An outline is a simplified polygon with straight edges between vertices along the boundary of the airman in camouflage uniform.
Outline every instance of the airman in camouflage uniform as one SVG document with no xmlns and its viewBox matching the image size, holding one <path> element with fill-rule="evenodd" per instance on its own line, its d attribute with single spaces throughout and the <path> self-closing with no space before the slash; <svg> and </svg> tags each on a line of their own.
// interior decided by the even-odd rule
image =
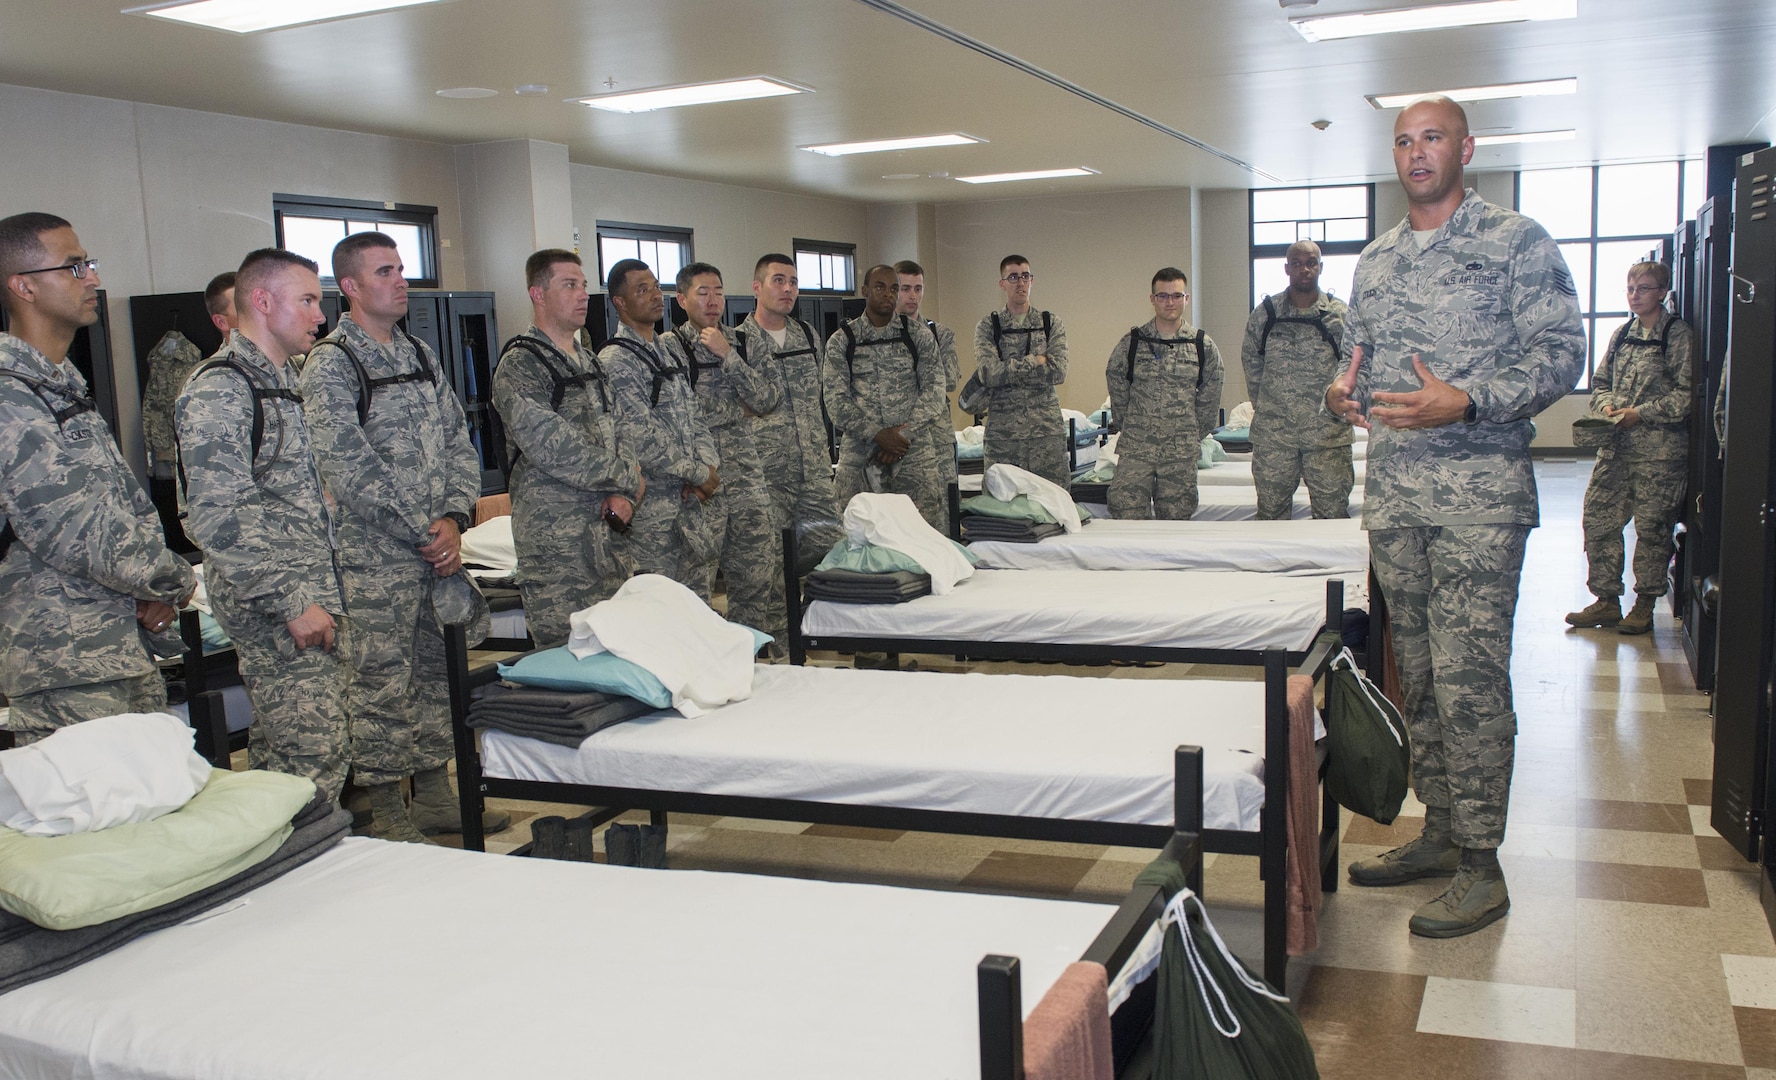
<svg viewBox="0 0 1776 1080">
<path fill-rule="evenodd" d="M 765 369 L 781 390 L 781 404 L 776 410 L 759 418 L 755 433 L 764 463 L 775 529 L 796 528 L 799 573 L 807 574 L 841 537 L 822 395 L 822 344 L 811 327 L 794 315 L 799 290 L 794 259 L 776 252 L 759 258 L 752 287 L 758 305 L 740 326 L 750 357 L 766 358 Z"/>
<path fill-rule="evenodd" d="M 1117 469 L 1106 494 L 1111 515 L 1119 519 L 1189 519 L 1198 508 L 1197 447 L 1216 426 L 1224 374 L 1223 362 L 1214 341 L 1184 318 L 1190 296 L 1184 272 L 1170 266 L 1157 272 L 1150 285 L 1155 318 L 1123 335 L 1111 352 L 1105 369 L 1112 411 L 1120 426 Z"/>
<path fill-rule="evenodd" d="M 1340 372 L 1346 304 L 1319 289 L 1321 261 L 1318 245 L 1308 240 L 1290 246 L 1286 262 L 1291 287 L 1268 298 L 1249 316 L 1241 356 L 1249 397 L 1255 411 L 1251 426 L 1252 462 L 1259 520 L 1291 519 L 1295 489 L 1305 479 L 1314 518 L 1343 518 L 1349 516 L 1349 499 L 1354 483 L 1351 425 L 1327 414 L 1321 406 L 1325 386 Z"/>
<path fill-rule="evenodd" d="M 1583 525 L 1589 571 L 1588 587 L 1598 601 L 1565 619 L 1575 626 L 1615 626 L 1623 634 L 1650 632 L 1656 598 L 1667 593 L 1675 523 L 1680 517 L 1686 487 L 1690 413 L 1694 395 L 1691 362 L 1694 336 L 1688 324 L 1667 312 L 1662 304 L 1669 289 L 1669 268 L 1657 263 L 1640 263 L 1629 270 L 1629 305 L 1636 317 L 1617 330 L 1593 376 L 1592 412 L 1619 417 L 1611 443 L 1598 449 L 1596 465 L 1584 500 Z M 1634 564 L 1636 604 L 1625 618 L 1619 609 L 1625 556 L 1623 531 L 1631 518 L 1637 531 Z"/>
<path fill-rule="evenodd" d="M 1582 368 L 1585 343 L 1573 281 L 1556 244 L 1538 224 L 1462 188 L 1462 169 L 1473 152 L 1464 112 L 1447 98 L 1427 98 L 1409 106 L 1396 121 L 1394 156 L 1409 203 L 1409 218 L 1368 245 L 1358 266 L 1344 341 L 1353 363 L 1325 392 L 1329 411 L 1354 423 L 1373 422 L 1363 520 L 1370 537 L 1374 569 L 1390 612 L 1412 746 L 1413 786 L 1428 810 L 1423 834 L 1405 846 L 1350 866 L 1355 884 L 1388 885 L 1427 876 L 1456 875 L 1448 890 L 1412 916 L 1414 934 L 1444 938 L 1472 932 L 1504 915 L 1510 904 L 1496 850 L 1504 838 L 1516 727 L 1509 668 L 1514 613 L 1527 534 L 1540 520 L 1531 457 L 1532 417 L 1570 392 Z"/>
<path fill-rule="evenodd" d="M 21 214 L 0 221 L 0 279 L 16 284 L 4 294 L 13 333 L 0 335 L 0 544 L 0 689 L 11 701 L 11 727 L 19 743 L 33 742 L 68 724 L 126 712 L 165 710 L 165 686 L 152 654 L 178 655 L 177 609 L 193 592 L 192 567 L 165 546 L 158 517 L 127 465 L 66 351 L 77 330 L 98 321 L 99 275 L 67 221 L 46 214 Z"/>
<path fill-rule="evenodd" d="M 492 400 L 506 430 L 517 574 L 528 631 L 539 648 L 566 644 L 571 614 L 613 595 L 634 567 L 613 548 L 611 518 L 626 526 L 646 486 L 632 450 L 618 446 L 610 387 L 598 358 L 578 343 L 574 332 L 585 323 L 588 286 L 578 255 L 558 248 L 533 253 L 525 265 L 534 323 L 506 344 L 492 379 Z"/>
<path fill-rule="evenodd" d="M 651 270 L 637 260 L 621 260 L 609 269 L 610 295 L 622 325 L 598 357 L 609 377 L 618 439 L 639 461 L 651 496 L 637 506 L 629 534 L 616 546 L 629 552 L 638 572 L 662 574 L 682 583 L 708 602 L 712 589 L 712 579 L 724 536 L 726 523 L 704 506 L 719 488 L 719 458 L 689 380 L 687 360 L 675 335 L 657 336 L 653 328 L 664 311 L 664 297 Z"/>
<path fill-rule="evenodd" d="M 1000 286 L 1008 299 L 1005 307 L 980 321 L 975 336 L 977 372 L 988 393 L 984 443 L 984 468 L 1005 461 L 1067 488 L 1071 482 L 1064 424 L 1056 389 L 1067 377 L 1067 349 L 1065 329 L 1060 319 L 1030 306 L 1032 276 L 1027 258 L 1013 254 L 1002 260 Z"/>
<path fill-rule="evenodd" d="M 944 393 L 941 401 L 935 401 L 935 422 L 931 428 L 931 443 L 938 467 L 940 482 L 944 489 L 957 481 L 956 443 L 949 396 L 956 391 L 961 382 L 960 363 L 953 330 L 945 325 L 923 318 L 921 310 L 924 293 L 924 272 L 921 265 L 911 260 L 904 260 L 895 264 L 899 290 L 898 313 L 923 322 L 933 333 L 944 364 Z"/>
<path fill-rule="evenodd" d="M 148 384 L 143 394 L 141 416 L 150 474 L 158 478 L 170 478 L 175 475 L 177 462 L 177 443 L 172 421 L 173 404 L 189 375 L 204 360 L 196 345 L 178 331 L 170 331 L 161 338 L 150 351 L 148 359 L 150 368 Z"/>
<path fill-rule="evenodd" d="M 931 526 L 947 533 L 946 497 L 929 433 L 935 425 L 943 374 L 936 340 L 924 323 L 896 313 L 898 281 L 893 266 L 871 267 L 865 278 L 867 311 L 846 323 L 826 341 L 823 388 L 830 415 L 841 436 L 840 458 L 835 483 L 841 507 L 859 492 L 876 491 L 906 494 Z M 877 475 L 874 484 L 865 472 Z"/>
<path fill-rule="evenodd" d="M 721 466 L 722 486 L 708 505 L 724 534 L 718 563 L 725 583 L 728 619 L 771 634 L 776 641 L 772 651 L 787 654 L 787 627 L 781 566 L 781 536 L 773 526 L 770 499 L 756 436 L 757 418 L 776 410 L 782 398 L 779 386 L 750 355 L 750 347 L 738 329 L 720 325 L 726 296 L 719 270 L 706 263 L 692 263 L 681 269 L 677 282 L 679 299 L 690 318 L 674 332 L 690 362 L 689 373 L 705 425 L 710 431 Z"/>
<path fill-rule="evenodd" d="M 465 577 L 447 585 L 444 580 L 461 574 L 460 540 L 480 491 L 480 463 L 459 401 L 429 345 L 394 327 L 407 311 L 407 284 L 395 242 L 382 233 L 368 232 L 349 236 L 333 250 L 333 275 L 354 307 L 309 351 L 299 382 L 316 461 L 334 502 L 345 601 L 347 696 L 354 781 L 369 791 L 373 836 L 421 843 L 425 831 L 460 831 L 460 809 L 448 786 L 445 767 L 453 755 L 443 638 L 433 606 L 433 588 L 455 588 L 475 596 Z M 401 803 L 399 783 L 414 776 L 412 814 Z"/>
<path fill-rule="evenodd" d="M 339 582 L 335 526 L 322 487 L 288 356 L 306 350 L 323 318 L 316 264 L 282 250 L 263 249 L 249 254 L 237 275 L 236 298 L 240 321 L 221 360 L 209 362 L 192 375 L 175 406 L 175 420 L 187 485 L 187 531 L 204 552 L 207 589 L 215 618 L 233 642 L 254 717 L 248 752 L 252 766 L 309 777 L 329 799 L 339 798 L 349 757 L 344 670 L 336 647 L 335 619 L 345 611 Z"/>
</svg>

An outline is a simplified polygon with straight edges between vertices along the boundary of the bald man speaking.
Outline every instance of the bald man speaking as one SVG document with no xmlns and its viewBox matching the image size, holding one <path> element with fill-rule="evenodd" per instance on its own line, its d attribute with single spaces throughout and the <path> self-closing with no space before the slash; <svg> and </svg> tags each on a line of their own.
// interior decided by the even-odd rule
<svg viewBox="0 0 1776 1080">
<path fill-rule="evenodd" d="M 1582 369 L 1585 343 L 1574 283 L 1556 244 L 1540 224 L 1486 202 L 1462 182 L 1474 146 L 1463 109 L 1445 97 L 1411 103 L 1394 124 L 1393 155 L 1408 202 L 1408 218 L 1370 244 L 1359 261 L 1343 340 L 1351 364 L 1325 391 L 1330 413 L 1371 430 L 1363 521 L 1370 534 L 1372 565 L 1389 609 L 1412 746 L 1413 784 L 1427 811 L 1423 834 L 1400 848 L 1350 865 L 1350 879 L 1357 885 L 1385 886 L 1427 877 L 1454 876 L 1446 892 L 1418 909 L 1408 928 L 1422 937 L 1455 937 L 1476 931 L 1505 915 L 1510 904 L 1497 851 L 1504 837 L 1516 731 L 1509 671 L 1514 613 L 1528 531 L 1540 522 L 1531 456 L 1532 418 L 1571 391 Z"/>
</svg>

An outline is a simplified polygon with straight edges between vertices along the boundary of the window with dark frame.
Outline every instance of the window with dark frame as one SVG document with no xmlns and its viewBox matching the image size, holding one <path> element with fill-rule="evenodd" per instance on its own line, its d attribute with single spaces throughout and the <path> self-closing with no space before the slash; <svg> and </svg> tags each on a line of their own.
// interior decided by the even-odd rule
<svg viewBox="0 0 1776 1080">
<path fill-rule="evenodd" d="M 1250 253 L 1249 308 L 1256 308 L 1264 296 L 1285 290 L 1289 285 L 1285 265 L 1287 248 L 1300 240 L 1312 240 L 1320 246 L 1322 258 L 1321 289 L 1329 294 L 1348 299 L 1358 255 L 1374 236 L 1375 189 L 1373 184 L 1253 190 L 1249 192 Z"/>
<path fill-rule="evenodd" d="M 852 295 L 856 288 L 855 269 L 856 245 L 852 244 L 804 239 L 793 239 L 793 255 L 796 261 L 799 292 Z"/>
<path fill-rule="evenodd" d="M 276 245 L 318 262 L 323 283 L 332 285 L 331 256 L 334 247 L 349 234 L 368 231 L 382 232 L 394 239 L 404 265 L 404 275 L 412 287 L 441 288 L 436 207 L 431 206 L 273 193 L 273 204 Z"/>
<path fill-rule="evenodd" d="M 597 221 L 596 226 L 599 261 L 598 281 L 601 288 L 606 286 L 609 269 L 624 259 L 639 259 L 651 268 L 665 293 L 675 293 L 677 276 L 682 266 L 694 261 L 692 229 L 619 222 Z"/>
<path fill-rule="evenodd" d="M 1514 179 L 1517 210 L 1541 224 L 1559 244 L 1576 286 L 1588 342 L 1587 361 L 1574 393 L 1590 393 L 1594 368 L 1602 360 L 1612 334 L 1631 317 L 1625 295 L 1626 272 L 1672 234 L 1706 198 L 1705 161 L 1699 160 L 1519 171 Z"/>
</svg>

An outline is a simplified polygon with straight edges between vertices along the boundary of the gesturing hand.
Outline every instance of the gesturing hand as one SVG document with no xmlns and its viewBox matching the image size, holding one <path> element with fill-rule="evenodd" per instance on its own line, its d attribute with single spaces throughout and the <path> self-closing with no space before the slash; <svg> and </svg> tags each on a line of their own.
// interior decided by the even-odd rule
<svg viewBox="0 0 1776 1080">
<path fill-rule="evenodd" d="M 1326 391 L 1325 400 L 1328 410 L 1334 415 L 1356 427 L 1367 429 L 1371 425 L 1356 397 L 1358 373 L 1362 357 L 1362 347 L 1358 346 L 1353 349 L 1352 359 L 1346 371 L 1336 377 Z"/>
<path fill-rule="evenodd" d="M 1414 370 L 1421 382 L 1421 389 L 1408 392 L 1378 392 L 1372 395 L 1371 420 L 1387 427 L 1399 429 L 1423 429 L 1443 426 L 1462 419 L 1471 400 L 1467 392 L 1442 381 L 1432 374 L 1416 352 L 1412 359 Z"/>
</svg>

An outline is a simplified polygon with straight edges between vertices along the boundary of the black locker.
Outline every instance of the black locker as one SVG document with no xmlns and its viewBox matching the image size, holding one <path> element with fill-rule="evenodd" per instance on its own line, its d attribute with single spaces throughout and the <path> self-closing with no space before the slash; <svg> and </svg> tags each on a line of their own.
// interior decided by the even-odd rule
<svg viewBox="0 0 1776 1080">
<path fill-rule="evenodd" d="M 1728 345 L 1730 216 L 1726 199 L 1710 199 L 1698 210 L 1684 288 L 1679 291 L 1679 313 L 1695 330 L 1694 400 L 1691 414 L 1688 495 L 1684 513 L 1687 586 L 1681 641 L 1697 688 L 1709 693 L 1715 689 L 1718 613 L 1715 603 L 1721 559 L 1723 480 L 1721 450 L 1712 418 Z"/>
<path fill-rule="evenodd" d="M 98 304 L 98 321 L 90 326 L 79 328 L 70 344 L 67 357 L 86 380 L 97 410 L 111 430 L 115 441 L 122 447 L 121 436 L 118 429 L 117 392 L 109 323 L 109 314 L 106 290 L 100 288 L 97 292 Z M 7 332 L 9 325 L 4 309 L 0 307 L 0 332 Z"/>
<path fill-rule="evenodd" d="M 1743 157 L 1734 188 L 1730 294 L 1731 371 L 1727 402 L 1728 437 L 1723 482 L 1722 553 L 1719 627 L 1712 826 L 1746 855 L 1762 865 L 1766 910 L 1772 906 L 1771 867 L 1776 860 L 1776 846 L 1762 843 L 1769 816 L 1773 762 L 1770 741 L 1772 652 L 1776 647 L 1776 543 L 1771 518 L 1773 461 L 1776 457 L 1772 369 L 1776 367 L 1776 218 L 1771 207 L 1772 173 L 1776 171 L 1776 151 L 1768 150 Z"/>
<path fill-rule="evenodd" d="M 463 405 L 471 440 L 481 459 L 483 495 L 505 492 L 507 463 L 503 428 L 491 405 L 491 376 L 497 361 L 498 334 L 493 293 L 414 290 L 409 292 L 409 311 L 405 324 L 407 331 L 431 346 L 443 365 L 446 376 Z"/>
<path fill-rule="evenodd" d="M 750 295 L 735 295 L 726 297 L 723 321 L 725 325 L 734 326 L 739 326 L 749 314 L 752 314 L 756 307 L 757 300 Z"/>
<path fill-rule="evenodd" d="M 603 293 L 590 293 L 585 327 L 590 337 L 592 351 L 597 352 L 618 332 L 621 322 L 608 294 Z M 677 305 L 676 298 L 668 296 L 667 309 L 661 320 L 656 320 L 655 329 L 656 334 L 664 334 L 670 329 L 667 319 L 675 315 L 680 322 L 685 318 L 684 310 Z"/>
</svg>

